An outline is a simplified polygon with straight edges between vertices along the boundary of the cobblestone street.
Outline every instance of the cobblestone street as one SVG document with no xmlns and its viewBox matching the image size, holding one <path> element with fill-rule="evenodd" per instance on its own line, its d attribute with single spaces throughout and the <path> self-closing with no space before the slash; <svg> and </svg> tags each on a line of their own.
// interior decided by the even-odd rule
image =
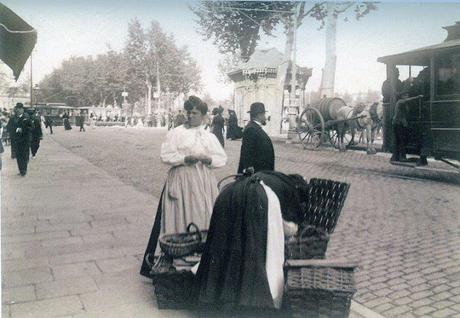
<svg viewBox="0 0 460 318">
<path fill-rule="evenodd" d="M 3 155 L 2 188 L 2 317 L 76 317 L 191 317 L 191 313 L 179 311 L 160 311 L 156 309 L 151 283 L 137 274 L 153 220 L 156 206 L 168 169 L 159 159 L 159 149 L 166 133 L 164 129 L 100 128 L 81 133 L 75 130 L 65 132 L 58 126 L 54 136 L 46 135 L 36 159 L 31 160 L 28 175 L 24 178 L 18 177 L 16 163 L 9 158 L 9 146 Z M 287 173 L 298 173 L 308 178 L 319 177 L 352 183 L 337 227 L 329 243 L 327 258 L 345 258 L 360 264 L 356 276 L 358 289 L 353 301 L 387 317 L 460 317 L 460 174 L 442 163 L 430 162 L 431 170 L 389 165 L 389 156 L 381 154 L 370 156 L 358 151 L 342 153 L 326 148 L 316 151 L 304 151 L 300 145 L 277 142 L 275 148 L 277 170 Z M 235 173 L 238 164 L 240 141 L 230 141 L 225 145 L 229 160 L 226 167 L 215 171 L 218 179 Z"/>
</svg>

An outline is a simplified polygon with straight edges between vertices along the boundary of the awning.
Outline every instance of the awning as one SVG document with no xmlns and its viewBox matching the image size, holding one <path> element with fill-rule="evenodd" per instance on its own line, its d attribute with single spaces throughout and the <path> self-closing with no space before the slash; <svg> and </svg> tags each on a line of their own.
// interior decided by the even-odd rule
<svg viewBox="0 0 460 318">
<path fill-rule="evenodd" d="M 22 19 L 6 6 L 0 3 L 0 59 L 12 69 L 15 79 L 17 80 L 37 41 L 37 34 L 36 30 Z"/>
</svg>

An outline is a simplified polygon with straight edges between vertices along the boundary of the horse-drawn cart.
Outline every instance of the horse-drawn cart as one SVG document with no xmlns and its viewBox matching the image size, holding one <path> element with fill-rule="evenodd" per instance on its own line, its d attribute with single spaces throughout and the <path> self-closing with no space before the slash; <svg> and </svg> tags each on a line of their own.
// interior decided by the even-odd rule
<svg viewBox="0 0 460 318">
<path fill-rule="evenodd" d="M 328 142 L 336 148 L 343 150 L 345 146 L 351 141 L 352 130 L 355 129 L 355 123 L 357 119 L 362 118 L 362 115 L 357 115 L 355 109 L 349 106 L 340 98 L 324 98 L 317 104 L 307 106 L 300 116 L 298 121 L 296 130 L 300 140 L 302 142 L 304 149 L 313 149 L 317 148 L 323 143 Z"/>
</svg>

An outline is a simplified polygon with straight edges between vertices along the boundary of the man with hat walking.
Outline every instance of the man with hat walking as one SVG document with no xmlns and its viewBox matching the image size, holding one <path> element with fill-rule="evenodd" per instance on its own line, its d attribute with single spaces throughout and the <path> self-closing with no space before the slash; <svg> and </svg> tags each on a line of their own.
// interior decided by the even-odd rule
<svg viewBox="0 0 460 318">
<path fill-rule="evenodd" d="M 265 107 L 263 103 L 257 102 L 251 104 L 249 113 L 250 115 L 250 121 L 246 126 L 243 132 L 242 142 L 239 165 L 238 169 L 238 173 L 242 173 L 245 168 L 253 167 L 255 172 L 266 170 L 274 170 L 274 150 L 272 142 L 270 138 L 261 127 L 266 124 Z"/>
<path fill-rule="evenodd" d="M 29 159 L 30 146 L 32 123 L 30 119 L 28 114 L 24 113 L 24 107 L 22 103 L 17 103 L 15 107 L 15 115 L 11 117 L 7 125 L 7 128 L 10 133 L 11 138 L 15 140 L 15 147 L 16 157 L 20 175 L 25 176 L 27 172 L 27 167 Z"/>
</svg>

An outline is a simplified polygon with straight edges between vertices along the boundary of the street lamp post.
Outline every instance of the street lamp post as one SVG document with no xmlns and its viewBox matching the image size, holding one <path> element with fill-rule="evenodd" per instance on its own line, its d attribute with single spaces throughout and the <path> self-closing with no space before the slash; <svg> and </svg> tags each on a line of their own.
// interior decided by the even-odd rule
<svg viewBox="0 0 460 318">
<path fill-rule="evenodd" d="M 122 94 L 123 99 L 122 108 L 124 109 L 125 115 L 125 127 L 127 127 L 128 121 L 128 112 L 126 98 L 128 95 L 128 91 L 127 93 L 124 87 Z"/>
</svg>

